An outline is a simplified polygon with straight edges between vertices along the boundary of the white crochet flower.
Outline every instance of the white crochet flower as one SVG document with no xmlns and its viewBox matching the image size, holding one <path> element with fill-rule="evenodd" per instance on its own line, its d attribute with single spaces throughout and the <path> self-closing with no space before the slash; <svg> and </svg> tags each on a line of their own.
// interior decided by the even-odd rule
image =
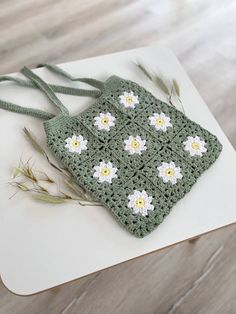
<svg viewBox="0 0 236 314">
<path fill-rule="evenodd" d="M 142 140 L 140 136 L 135 136 L 137 137 L 132 136 L 128 136 L 130 137 L 126 140 L 124 140 L 125 147 L 124 149 L 129 152 L 130 155 L 137 154 L 141 155 L 142 151 L 145 151 L 147 148 L 145 144 L 146 144 L 146 140 Z"/>
<path fill-rule="evenodd" d="M 149 196 L 145 190 L 139 191 L 134 189 L 133 194 L 129 195 L 128 198 L 129 202 L 128 203 L 128 207 L 132 209 L 135 215 L 136 214 L 141 214 L 142 216 L 146 216 L 148 213 L 148 211 L 152 211 L 154 210 L 154 206 L 150 203 L 152 203 L 152 196 Z"/>
<path fill-rule="evenodd" d="M 73 136 L 68 138 L 65 140 L 66 144 L 65 146 L 69 151 L 73 153 L 74 152 L 80 154 L 81 154 L 83 150 L 87 150 L 87 140 L 81 135 L 76 136 L 75 133 Z"/>
<path fill-rule="evenodd" d="M 154 115 L 149 117 L 150 123 L 150 125 L 155 127 L 156 130 L 160 130 L 164 132 L 166 132 L 168 127 L 172 127 L 172 124 L 170 122 L 170 117 L 166 116 L 162 111 L 160 114 L 156 113 L 154 113 Z"/>
<path fill-rule="evenodd" d="M 202 157 L 203 153 L 205 153 L 207 150 L 205 146 L 206 144 L 204 140 L 201 140 L 199 136 L 191 137 L 193 136 L 188 136 L 186 141 L 182 143 L 184 144 L 184 150 L 189 152 L 191 156 L 198 156 Z"/>
<path fill-rule="evenodd" d="M 125 92 L 121 95 L 119 96 L 120 100 L 120 104 L 124 105 L 124 107 L 128 108 L 132 108 L 134 109 L 137 104 L 139 104 L 138 96 L 136 95 L 134 95 L 133 91 L 129 91 L 131 92 Z"/>
<path fill-rule="evenodd" d="M 114 120 L 115 122 L 116 118 L 115 117 L 110 114 L 112 113 L 107 112 L 105 113 L 100 113 L 99 116 L 94 117 L 95 122 L 94 125 L 97 126 L 98 130 L 102 130 L 109 131 L 112 126 L 115 126 Z"/>
<path fill-rule="evenodd" d="M 169 180 L 172 184 L 172 185 L 176 184 L 178 179 L 182 179 L 181 169 L 180 167 L 176 167 L 175 163 L 171 161 L 170 163 L 162 162 L 161 166 L 158 167 L 159 174 L 158 176 L 163 179 L 163 180 L 166 184 Z"/>
<path fill-rule="evenodd" d="M 116 173 L 118 169 L 115 167 L 112 166 L 114 165 L 110 162 L 107 163 L 103 160 L 98 166 L 94 166 L 94 169 L 95 171 L 93 175 L 94 178 L 98 178 L 98 180 L 100 183 L 105 182 L 112 183 L 112 179 L 117 178 L 117 174 Z"/>
</svg>

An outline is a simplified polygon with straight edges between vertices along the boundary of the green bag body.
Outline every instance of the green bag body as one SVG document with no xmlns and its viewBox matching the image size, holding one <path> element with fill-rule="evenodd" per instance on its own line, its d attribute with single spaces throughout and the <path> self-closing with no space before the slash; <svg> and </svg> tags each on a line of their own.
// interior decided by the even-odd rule
<svg viewBox="0 0 236 314">
<path fill-rule="evenodd" d="M 44 124 L 48 146 L 55 156 L 69 171 L 74 177 L 79 185 L 86 190 L 113 213 L 115 217 L 129 232 L 138 237 L 144 237 L 156 228 L 169 213 L 173 206 L 190 191 L 199 176 L 213 164 L 222 150 L 222 145 L 214 135 L 191 120 L 173 107 L 157 99 L 148 91 L 136 83 L 116 76 L 111 76 L 105 83 L 91 79 L 76 79 L 54 66 L 46 66 L 50 69 L 71 79 L 86 82 L 99 89 L 93 91 L 75 92 L 74 94 L 98 97 L 92 105 L 77 116 L 69 116 L 68 110 L 63 106 L 55 94 L 59 90 L 54 86 L 49 86 L 33 73 L 27 69 L 23 69 L 22 73 L 30 79 L 33 84 L 45 92 L 48 97 L 59 109 L 60 113 L 55 116 L 48 116 Z"/>
</svg>

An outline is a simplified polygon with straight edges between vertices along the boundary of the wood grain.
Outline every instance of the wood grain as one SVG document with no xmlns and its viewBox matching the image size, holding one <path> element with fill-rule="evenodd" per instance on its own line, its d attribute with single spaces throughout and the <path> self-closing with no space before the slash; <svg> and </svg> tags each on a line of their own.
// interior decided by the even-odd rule
<svg viewBox="0 0 236 314">
<path fill-rule="evenodd" d="M 177 56 L 233 145 L 236 147 L 236 101 L 236 39 L 235 35 L 236 23 L 236 2 L 228 0 L 206 1 L 202 0 L 188 1 L 155 0 L 119 1 L 92 0 L 88 1 L 76 0 L 6 0 L 0 0 L 0 74 L 18 71 L 22 65 L 35 66 L 39 63 L 46 62 L 58 63 L 138 47 L 156 42 L 169 46 Z M 182 314 L 197 313 L 207 314 L 224 313 L 230 314 L 236 313 L 236 262 L 236 226 L 232 226 L 204 236 L 194 243 L 186 242 L 117 266 L 34 296 L 26 297 L 15 296 L 0 284 L 0 314 L 33 313 L 48 314 L 97 313 L 129 314 L 174 313 Z"/>
</svg>

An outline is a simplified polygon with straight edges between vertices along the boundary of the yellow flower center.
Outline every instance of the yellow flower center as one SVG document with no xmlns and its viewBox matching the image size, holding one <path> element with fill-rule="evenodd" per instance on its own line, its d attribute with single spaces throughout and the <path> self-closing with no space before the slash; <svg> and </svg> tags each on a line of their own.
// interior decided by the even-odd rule
<svg viewBox="0 0 236 314">
<path fill-rule="evenodd" d="M 135 203 L 135 204 L 137 208 L 141 208 L 145 206 L 145 200 L 142 198 L 138 198 Z"/>
<path fill-rule="evenodd" d="M 131 96 L 125 96 L 126 102 L 130 104 L 131 103 L 133 102 L 133 97 Z"/>
<path fill-rule="evenodd" d="M 73 147 L 77 147 L 77 149 L 80 145 L 80 142 L 77 140 L 73 140 L 71 144 Z"/>
<path fill-rule="evenodd" d="M 174 169 L 170 168 L 167 168 L 165 173 L 166 173 L 167 176 L 173 176 L 175 174 Z"/>
<path fill-rule="evenodd" d="M 131 147 L 135 149 L 138 148 L 139 148 L 140 144 L 135 138 L 133 141 L 132 139 L 131 146 Z"/>
<path fill-rule="evenodd" d="M 193 142 L 191 146 L 194 150 L 198 150 L 200 147 L 199 143 L 195 142 Z"/>
<path fill-rule="evenodd" d="M 164 125 L 164 120 L 161 118 L 157 118 L 156 120 L 156 124 L 162 126 Z"/>
<path fill-rule="evenodd" d="M 108 117 L 103 117 L 101 120 L 101 124 L 106 125 L 110 122 L 109 121 Z"/>
<path fill-rule="evenodd" d="M 101 175 L 104 176 L 108 176 L 110 173 L 110 169 L 108 168 L 103 168 L 101 171 Z"/>
</svg>

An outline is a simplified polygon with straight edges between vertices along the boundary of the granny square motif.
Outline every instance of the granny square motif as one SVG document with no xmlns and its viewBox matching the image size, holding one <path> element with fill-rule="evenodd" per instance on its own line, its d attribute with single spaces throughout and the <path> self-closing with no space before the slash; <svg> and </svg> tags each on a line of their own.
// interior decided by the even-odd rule
<svg viewBox="0 0 236 314">
<path fill-rule="evenodd" d="M 217 159 L 223 147 L 215 136 L 188 118 L 178 110 L 157 99 L 149 92 L 134 82 L 120 78 L 116 76 L 112 76 L 105 82 L 102 94 L 94 104 L 77 116 L 71 117 L 62 114 L 44 122 L 48 145 L 56 156 L 73 175 L 79 184 L 110 210 L 116 218 L 129 232 L 138 237 L 143 237 L 155 229 L 163 220 L 177 201 L 184 197 L 190 190 L 199 176 Z"/>
</svg>

